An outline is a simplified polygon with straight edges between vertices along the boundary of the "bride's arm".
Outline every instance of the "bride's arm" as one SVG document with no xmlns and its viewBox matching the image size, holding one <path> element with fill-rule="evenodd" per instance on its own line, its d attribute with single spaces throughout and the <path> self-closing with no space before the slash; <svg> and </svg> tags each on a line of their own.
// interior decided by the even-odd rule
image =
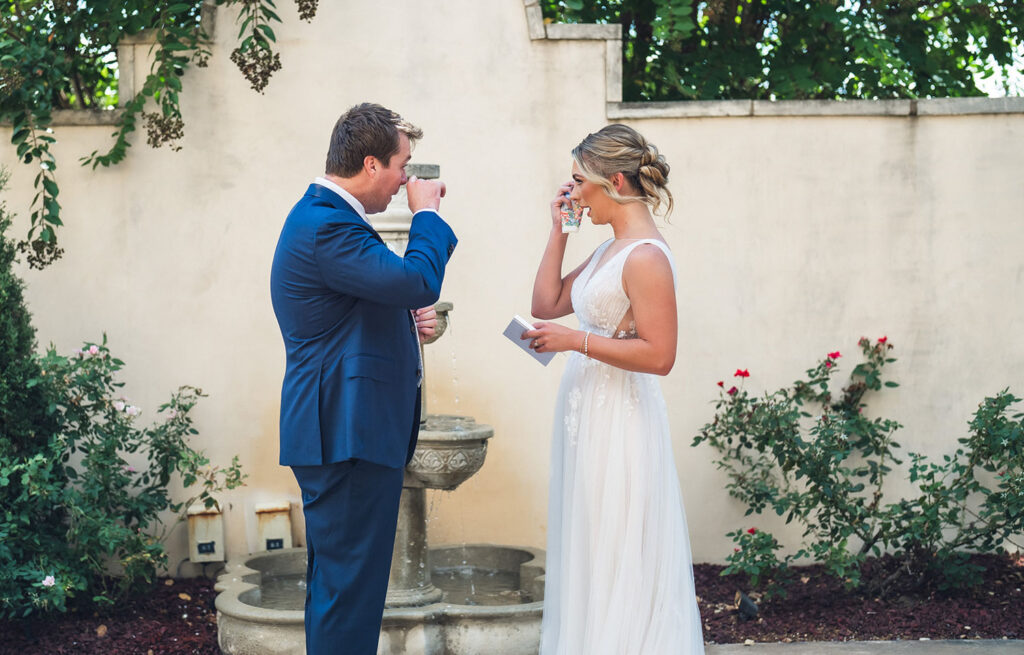
<svg viewBox="0 0 1024 655">
<path fill-rule="evenodd" d="M 552 225 L 548 241 L 536 277 L 533 291 L 531 312 L 534 317 L 545 319 L 558 318 L 572 313 L 571 298 L 571 290 L 573 282 L 589 261 L 589 258 L 563 278 L 561 272 L 568 235 L 561 231 L 559 211 L 564 195 L 572 191 L 572 186 L 569 182 L 561 186 L 557 195 L 551 204 Z"/>
<path fill-rule="evenodd" d="M 576 350 L 581 351 L 586 336 L 586 350 L 589 357 L 626 370 L 665 375 L 671 371 L 675 360 L 678 329 L 674 285 L 671 266 L 664 253 L 656 245 L 640 245 L 628 256 L 623 272 L 623 283 L 633 311 L 637 337 L 632 339 L 619 339 L 597 336 L 552 323 L 538 323 L 537 329 L 523 333 L 540 345 L 536 349 L 540 352 Z"/>
</svg>

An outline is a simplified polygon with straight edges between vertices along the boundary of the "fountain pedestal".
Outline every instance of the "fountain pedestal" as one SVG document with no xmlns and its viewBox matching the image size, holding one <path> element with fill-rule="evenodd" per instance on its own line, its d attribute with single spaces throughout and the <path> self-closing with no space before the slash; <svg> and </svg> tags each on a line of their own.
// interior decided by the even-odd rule
<svg viewBox="0 0 1024 655">
<path fill-rule="evenodd" d="M 472 418 L 447 415 L 428 415 L 421 428 L 414 456 L 406 468 L 386 602 L 388 608 L 426 605 L 441 600 L 442 592 L 431 581 L 431 569 L 427 545 L 425 492 L 426 488 L 452 490 L 479 470 L 484 461 L 488 439 L 494 435 L 491 426 L 477 424 Z"/>
<path fill-rule="evenodd" d="M 424 527 L 426 522 L 425 489 L 404 487 L 400 502 L 399 515 L 385 607 L 406 607 L 426 605 L 440 601 L 444 593 L 431 582 L 426 536 Z"/>
</svg>

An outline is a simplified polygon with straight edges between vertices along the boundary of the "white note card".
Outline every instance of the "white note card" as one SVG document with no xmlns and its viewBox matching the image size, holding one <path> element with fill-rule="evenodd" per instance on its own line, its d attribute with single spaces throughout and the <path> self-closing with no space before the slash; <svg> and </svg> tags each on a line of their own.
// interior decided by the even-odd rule
<svg viewBox="0 0 1024 655">
<path fill-rule="evenodd" d="M 533 325 L 518 315 L 515 315 L 502 334 L 507 337 L 535 359 L 545 366 L 547 366 L 557 353 L 555 352 L 538 352 L 529 347 L 531 339 L 527 338 L 521 338 L 522 333 L 526 330 L 530 330 L 535 329 Z"/>
</svg>

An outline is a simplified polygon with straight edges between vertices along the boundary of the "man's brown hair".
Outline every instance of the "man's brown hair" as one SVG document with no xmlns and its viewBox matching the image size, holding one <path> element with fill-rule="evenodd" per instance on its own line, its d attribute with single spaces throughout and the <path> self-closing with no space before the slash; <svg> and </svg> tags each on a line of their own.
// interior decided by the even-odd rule
<svg viewBox="0 0 1024 655">
<path fill-rule="evenodd" d="M 399 134 L 405 134 L 413 143 L 422 137 L 422 130 L 409 123 L 396 113 L 380 105 L 372 103 L 362 103 L 351 108 L 339 118 L 333 129 L 326 164 L 326 174 L 346 178 L 355 176 L 362 170 L 365 157 L 373 156 L 389 167 L 391 157 L 399 151 Z"/>
</svg>

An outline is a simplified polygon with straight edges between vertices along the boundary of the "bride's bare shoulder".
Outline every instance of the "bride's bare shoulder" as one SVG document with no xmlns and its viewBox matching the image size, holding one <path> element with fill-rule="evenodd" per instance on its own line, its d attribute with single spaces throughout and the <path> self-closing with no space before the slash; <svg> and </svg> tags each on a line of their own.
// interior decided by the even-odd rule
<svg viewBox="0 0 1024 655">
<path fill-rule="evenodd" d="M 658 240 L 658 244 L 649 242 L 639 244 L 628 254 L 625 264 L 625 269 L 630 269 L 638 271 L 665 269 L 671 272 L 672 267 L 670 250 L 665 242 Z"/>
</svg>

